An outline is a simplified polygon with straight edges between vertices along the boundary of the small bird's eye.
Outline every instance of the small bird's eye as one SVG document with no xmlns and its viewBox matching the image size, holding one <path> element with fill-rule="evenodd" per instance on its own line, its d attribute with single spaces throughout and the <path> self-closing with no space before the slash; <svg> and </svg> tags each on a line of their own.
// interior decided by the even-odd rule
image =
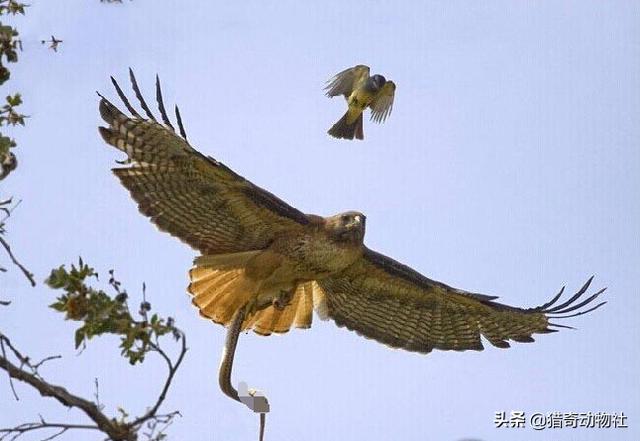
<svg viewBox="0 0 640 441">
<path fill-rule="evenodd" d="M 349 221 L 350 220 L 350 216 L 348 215 L 342 215 L 341 218 L 342 222 L 346 222 L 345 223 Z"/>
</svg>

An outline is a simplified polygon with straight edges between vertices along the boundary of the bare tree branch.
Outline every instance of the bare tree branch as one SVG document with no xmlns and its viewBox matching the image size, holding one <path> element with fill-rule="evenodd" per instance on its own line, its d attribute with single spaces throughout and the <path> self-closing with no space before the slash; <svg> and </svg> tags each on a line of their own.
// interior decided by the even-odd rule
<svg viewBox="0 0 640 441">
<path fill-rule="evenodd" d="M 54 356 L 50 356 L 46 357 L 39 362 L 33 365 L 33 368 L 37 370 L 41 365 L 48 361 L 56 359 L 60 359 L 63 357 L 60 355 L 56 355 Z"/>
<path fill-rule="evenodd" d="M 4 239 L 4 238 L 0 236 L 0 243 L 5 249 L 10 258 L 14 265 L 16 265 L 22 272 L 29 281 L 32 286 L 36 286 L 36 282 L 35 282 L 33 274 L 29 271 L 17 260 L 13 254 L 9 245 Z"/>
<path fill-rule="evenodd" d="M 181 350 L 175 365 L 167 355 L 160 347 L 157 343 L 151 343 L 150 346 L 163 357 L 168 367 L 169 372 L 163 388 L 161 391 L 155 404 L 148 412 L 131 423 L 132 426 L 139 426 L 148 420 L 156 416 L 156 414 L 165 399 L 172 382 L 175 374 L 182 362 L 187 351 L 185 334 L 179 331 L 179 337 L 181 341 Z"/>
<path fill-rule="evenodd" d="M 9 382 L 13 395 L 17 402 L 18 400 L 19 402 L 19 396 L 18 396 L 14 386 L 12 377 L 10 375 L 9 378 Z M 6 351 L 4 343 L 4 339 L 0 339 L 0 348 L 2 355 L 3 358 L 6 359 Z"/>
<path fill-rule="evenodd" d="M 84 425 L 60 423 L 49 423 L 42 419 L 39 422 L 25 423 L 12 428 L 0 429 L 0 441 L 8 440 L 13 441 L 17 439 L 26 433 L 38 430 L 55 429 L 61 429 L 46 438 L 41 441 L 51 440 L 61 435 L 67 431 L 73 429 L 80 429 L 99 430 L 99 427 L 94 425 Z"/>
<path fill-rule="evenodd" d="M 61 357 L 53 356 L 47 357 L 36 363 L 31 362 L 30 358 L 22 354 L 12 343 L 7 336 L 0 332 L 0 369 L 4 369 L 8 373 L 10 385 L 15 397 L 19 399 L 14 387 L 13 379 L 26 383 L 39 391 L 42 396 L 53 398 L 65 406 L 79 409 L 93 421 L 96 425 L 76 424 L 48 423 L 41 417 L 39 423 L 25 423 L 12 428 L 0 428 L 0 441 L 8 440 L 13 441 L 27 432 L 43 429 L 60 429 L 45 439 L 50 440 L 56 438 L 71 429 L 89 429 L 98 430 L 106 434 L 113 441 L 134 441 L 138 439 L 138 433 L 144 426 L 149 430 L 144 434 L 149 441 L 161 440 L 166 436 L 164 432 L 172 423 L 175 416 L 181 416 L 178 411 L 165 414 L 157 414 L 160 408 L 164 402 L 175 375 L 182 363 L 187 350 L 185 334 L 176 330 L 177 335 L 181 342 L 180 352 L 175 363 L 157 343 L 152 343 L 150 348 L 161 356 L 167 365 L 169 370 L 167 378 L 155 403 L 145 414 L 130 422 L 125 421 L 127 415 L 123 412 L 123 418 L 119 419 L 110 418 L 103 413 L 103 406 L 99 403 L 98 386 L 96 381 L 95 402 L 89 401 L 70 392 L 63 387 L 50 383 L 41 376 L 37 369 L 46 362 Z M 19 366 L 11 362 L 8 358 L 7 353 L 11 353 L 19 362 Z"/>
<path fill-rule="evenodd" d="M 96 423 L 97 428 L 106 434 L 112 439 L 116 441 L 135 441 L 136 435 L 127 424 L 123 424 L 109 418 L 102 413 L 96 404 L 69 392 L 64 387 L 52 384 L 44 380 L 37 372 L 30 373 L 10 362 L 4 354 L 0 359 L 0 367 L 9 373 L 9 377 L 28 384 L 40 392 L 41 396 L 52 397 L 65 406 L 79 409 L 87 415 L 90 419 Z M 0 340 L 25 364 L 33 370 L 33 366 L 28 362 L 28 358 L 22 356 L 18 350 L 12 345 L 10 341 L 4 334 L 0 333 Z"/>
<path fill-rule="evenodd" d="M 16 204 L 9 208 L 6 207 L 11 204 L 12 198 L 6 200 L 0 201 L 0 210 L 5 214 L 0 223 L 0 244 L 4 247 L 12 262 L 21 270 L 32 286 L 35 286 L 36 284 L 32 273 L 23 266 L 17 259 L 12 252 L 10 246 L 2 236 L 6 231 L 4 227 L 6 221 L 10 216 L 13 210 L 19 205 L 21 201 L 18 201 Z M 7 270 L 0 267 L 0 271 L 4 272 Z"/>
<path fill-rule="evenodd" d="M 168 414 L 162 415 L 157 415 L 147 423 L 147 427 L 150 431 L 142 434 L 150 441 L 162 440 L 166 438 L 164 433 L 171 424 L 176 416 L 182 416 L 179 411 L 175 411 Z"/>
</svg>

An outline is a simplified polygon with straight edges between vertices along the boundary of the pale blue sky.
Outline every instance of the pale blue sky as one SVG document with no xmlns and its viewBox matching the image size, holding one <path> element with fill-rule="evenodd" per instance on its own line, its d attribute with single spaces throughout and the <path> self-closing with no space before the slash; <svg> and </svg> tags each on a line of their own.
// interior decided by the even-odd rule
<svg viewBox="0 0 640 441">
<path fill-rule="evenodd" d="M 103 273 L 113 267 L 131 293 L 145 281 L 155 310 L 175 317 L 188 336 L 190 351 L 164 408 L 184 414 L 170 429 L 172 440 L 255 440 L 257 417 L 219 393 L 216 376 L 225 329 L 199 318 L 186 293 L 187 271 L 196 252 L 151 226 L 108 170 L 120 156 L 99 138 L 96 89 L 113 98 L 109 74 L 126 83 L 128 66 L 135 68 L 143 91 L 152 99 L 154 74 L 161 74 L 167 104 L 179 103 L 191 143 L 303 211 L 326 215 L 357 208 L 368 216 L 367 245 L 452 286 L 499 296 L 504 303 L 532 307 L 548 301 L 564 283 L 571 293 L 595 273 L 594 288 L 608 286 L 606 307 L 567 323 L 578 327 L 502 350 L 489 346 L 482 352 L 415 354 L 390 349 L 317 319 L 311 329 L 268 338 L 242 334 L 234 378 L 266 391 L 272 407 L 267 424 L 267 440 L 505 440 L 640 440 L 639 245 L 640 207 L 640 13 L 638 2 L 380 2 L 236 2 L 234 6 L 217 2 L 136 0 L 119 6 L 70 1 L 33 1 L 26 18 L 17 20 L 26 47 L 5 91 L 23 91 L 28 127 L 11 132 L 19 140 L 19 170 L 3 183 L 2 194 L 23 199 L 10 224 L 10 242 L 41 282 L 53 267 L 81 256 Z M 166 374 L 160 361 L 133 368 L 119 357 L 115 338 L 95 340 L 76 358 L 70 324 L 47 308 L 56 294 L 42 286 L 30 290 L 16 270 L 2 277 L 2 293 L 14 303 L 0 311 L 1 326 L 25 352 L 37 357 L 59 352 L 66 357 L 43 370 L 46 377 L 90 398 L 95 376 L 100 380 L 102 401 L 112 415 L 120 405 L 137 414 L 154 398 Z M 336 141 L 325 132 L 344 111 L 344 101 L 325 99 L 321 87 L 333 73 L 362 62 L 398 85 L 394 112 L 383 126 L 365 122 L 365 142 Z M 500 410 L 598 412 L 626 412 L 630 429 L 537 431 L 493 428 L 493 414 Z M 20 403 L 13 402 L 6 380 L 0 374 L 0 426 L 36 419 L 85 421 L 19 385 Z M 57 54 L 47 51 L 38 41 L 52 33 L 65 41 Z M 89 433 L 70 435 L 66 439 L 102 439 Z"/>
</svg>

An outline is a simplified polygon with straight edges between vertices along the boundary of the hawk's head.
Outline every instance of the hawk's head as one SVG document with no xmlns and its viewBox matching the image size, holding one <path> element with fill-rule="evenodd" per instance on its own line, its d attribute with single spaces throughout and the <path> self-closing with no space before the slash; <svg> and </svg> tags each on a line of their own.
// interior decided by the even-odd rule
<svg viewBox="0 0 640 441">
<path fill-rule="evenodd" d="M 347 242 L 357 244 L 362 244 L 364 239 L 366 219 L 365 215 L 359 212 L 353 211 L 348 211 L 328 218 L 326 223 L 327 229 L 334 239 L 340 242 Z"/>
</svg>

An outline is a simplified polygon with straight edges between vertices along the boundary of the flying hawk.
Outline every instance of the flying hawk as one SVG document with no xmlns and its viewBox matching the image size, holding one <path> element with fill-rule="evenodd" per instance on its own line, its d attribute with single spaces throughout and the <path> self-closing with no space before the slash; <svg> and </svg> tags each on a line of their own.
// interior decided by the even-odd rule
<svg viewBox="0 0 640 441">
<path fill-rule="evenodd" d="M 102 96 L 98 110 L 108 126 L 98 128 L 104 140 L 127 155 L 124 166 L 112 169 L 139 206 L 139 210 L 161 229 L 182 240 L 201 253 L 190 272 L 189 292 L 201 315 L 225 326 L 240 308 L 248 308 L 242 327 L 264 335 L 287 332 L 291 327 L 310 328 L 312 321 L 312 311 L 364 336 L 397 348 L 425 353 L 434 350 L 483 350 L 481 335 L 496 347 L 509 348 L 509 341 L 533 342 L 532 334 L 555 332 L 564 325 L 549 321 L 584 314 L 603 305 L 592 303 L 605 289 L 584 297 L 592 279 L 566 301 L 558 303 L 562 291 L 544 305 L 527 309 L 510 306 L 497 302 L 495 297 L 464 291 L 430 279 L 394 260 L 364 246 L 366 216 L 354 210 L 328 217 L 305 214 L 242 177 L 220 162 L 199 152 L 188 143 L 177 106 L 176 115 L 180 134 L 175 133 L 164 106 L 158 78 L 155 92 L 162 121 L 156 120 L 143 98 L 132 72 L 132 87 L 147 117 L 143 117 L 135 110 L 112 77 L 116 91 L 131 115 L 127 116 Z"/>
</svg>

